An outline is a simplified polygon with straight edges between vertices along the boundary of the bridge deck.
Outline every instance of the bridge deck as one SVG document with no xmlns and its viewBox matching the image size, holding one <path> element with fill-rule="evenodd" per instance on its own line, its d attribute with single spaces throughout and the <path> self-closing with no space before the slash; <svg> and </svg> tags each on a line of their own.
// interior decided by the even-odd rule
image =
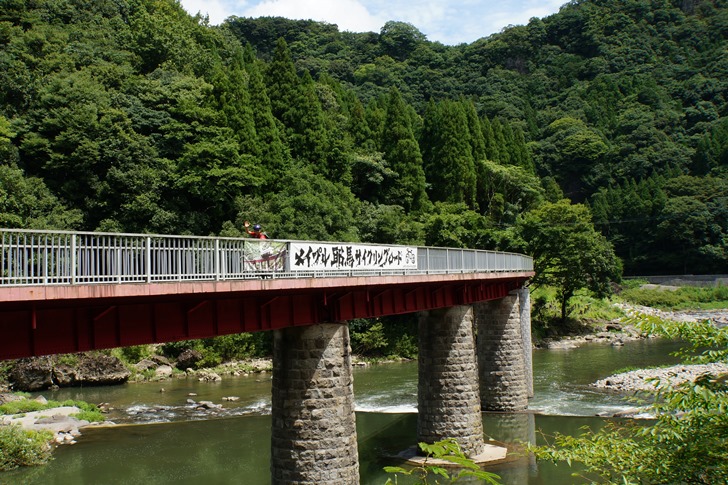
<svg viewBox="0 0 728 485">
<path fill-rule="evenodd" d="M 0 334 L 8 337 L 0 340 L 0 359 L 155 343 L 228 334 L 406 313 L 501 298 L 533 276 L 532 261 L 528 256 L 489 251 L 361 244 L 290 241 L 262 241 L 246 239 L 11 230 L 0 229 L 2 240 L 0 251 Z"/>
</svg>

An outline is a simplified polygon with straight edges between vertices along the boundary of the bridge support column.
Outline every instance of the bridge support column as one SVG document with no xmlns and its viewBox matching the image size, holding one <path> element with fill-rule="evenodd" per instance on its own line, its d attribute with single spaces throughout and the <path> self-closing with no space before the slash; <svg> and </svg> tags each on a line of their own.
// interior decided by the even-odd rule
<svg viewBox="0 0 728 485">
<path fill-rule="evenodd" d="M 473 328 L 473 312 L 471 306 L 457 306 L 444 309 L 420 312 L 419 321 L 418 441 L 431 443 L 448 438 L 455 438 L 465 454 L 472 457 L 483 453 L 485 446 L 484 441 Z"/>
<path fill-rule="evenodd" d="M 344 324 L 319 324 L 306 327 L 290 328 L 275 331 L 273 364 L 272 403 L 271 484 L 304 484 L 317 485 L 322 483 L 359 484 L 358 448 L 355 423 L 351 355 L 348 326 Z"/>
<path fill-rule="evenodd" d="M 525 410 L 528 406 L 528 390 L 525 363 L 524 345 L 521 328 L 521 308 L 518 289 L 504 298 L 475 304 L 474 307 L 477 330 L 477 351 L 479 367 L 481 405 L 485 411 L 516 411 Z"/>
<path fill-rule="evenodd" d="M 533 350 L 531 328 L 531 308 L 530 291 L 527 287 L 516 290 L 519 300 L 520 319 L 524 356 L 524 365 L 526 376 L 527 395 L 529 399 L 534 396 L 533 379 L 533 360 L 532 358 Z"/>
</svg>

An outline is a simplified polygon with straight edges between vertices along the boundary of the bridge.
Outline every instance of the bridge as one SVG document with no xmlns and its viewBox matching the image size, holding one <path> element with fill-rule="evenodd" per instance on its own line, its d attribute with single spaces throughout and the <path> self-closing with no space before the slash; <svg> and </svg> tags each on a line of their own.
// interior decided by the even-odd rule
<svg viewBox="0 0 728 485">
<path fill-rule="evenodd" d="M 273 384 L 272 483 L 358 483 L 351 363 L 347 320 L 417 312 L 419 316 L 420 391 L 418 401 L 418 440 L 431 442 L 454 436 L 469 455 L 478 457 L 485 449 L 480 409 L 524 410 L 530 390 L 530 300 L 524 284 L 534 274 L 532 258 L 519 254 L 491 251 L 394 245 L 137 234 L 0 229 L 0 360 L 208 337 L 241 332 L 274 331 Z"/>
</svg>

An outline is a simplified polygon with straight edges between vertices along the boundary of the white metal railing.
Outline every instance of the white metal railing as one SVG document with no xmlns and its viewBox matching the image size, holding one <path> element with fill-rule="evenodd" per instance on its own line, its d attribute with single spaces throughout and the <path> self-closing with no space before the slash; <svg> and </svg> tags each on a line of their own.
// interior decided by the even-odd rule
<svg viewBox="0 0 728 485">
<path fill-rule="evenodd" d="M 12 229 L 0 229 L 0 286 L 52 285 L 222 280 L 269 277 L 278 278 L 293 278 L 487 272 L 514 272 L 533 271 L 533 258 L 520 254 L 491 251 L 448 248 L 416 247 L 416 267 L 371 269 L 335 268 L 309 270 L 293 269 L 289 261 L 291 244 L 302 245 L 301 241 L 247 239 L 239 238 L 105 233 Z M 413 249 L 404 246 L 346 243 L 315 242 L 317 246 L 345 247 L 349 245 L 368 248 Z"/>
</svg>

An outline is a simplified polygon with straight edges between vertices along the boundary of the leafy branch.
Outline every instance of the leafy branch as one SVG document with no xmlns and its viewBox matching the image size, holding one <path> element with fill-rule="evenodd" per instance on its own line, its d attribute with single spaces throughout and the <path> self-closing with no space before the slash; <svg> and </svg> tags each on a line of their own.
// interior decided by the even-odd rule
<svg viewBox="0 0 728 485">
<path fill-rule="evenodd" d="M 425 459 L 421 465 L 408 469 L 390 466 L 384 467 L 384 471 L 394 475 L 394 480 L 388 479 L 385 485 L 396 485 L 398 474 L 417 477 L 419 484 L 455 483 L 462 478 L 471 477 L 483 480 L 492 485 L 498 485 L 500 477 L 496 474 L 484 471 L 461 451 L 460 447 L 455 439 L 451 438 L 429 444 L 420 441 L 419 447 L 425 455 Z M 456 472 L 450 473 L 447 468 L 436 464 L 440 460 L 445 461 L 457 466 Z M 446 482 L 440 482 L 438 477 L 442 477 Z"/>
</svg>

